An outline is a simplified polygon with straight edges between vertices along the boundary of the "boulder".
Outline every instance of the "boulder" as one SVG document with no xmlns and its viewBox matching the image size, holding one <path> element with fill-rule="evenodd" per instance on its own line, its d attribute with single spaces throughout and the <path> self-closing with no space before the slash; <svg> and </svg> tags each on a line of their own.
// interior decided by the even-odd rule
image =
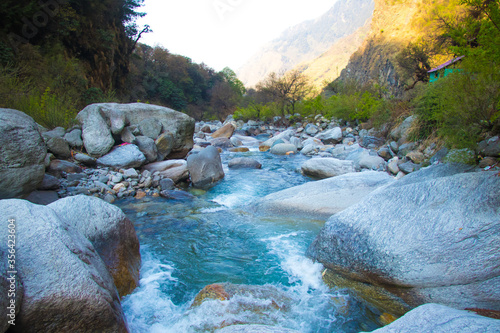
<svg viewBox="0 0 500 333">
<path fill-rule="evenodd" d="M 318 181 L 310 182 L 265 196 L 252 205 L 252 211 L 261 214 L 268 215 L 301 216 L 318 219 L 326 219 L 334 214 L 343 210 L 359 202 L 370 193 L 379 187 L 390 184 L 395 180 L 384 172 L 367 171 L 359 173 L 351 173 Z"/>
<path fill-rule="evenodd" d="M 391 148 L 387 147 L 382 147 L 377 151 L 378 155 L 384 159 L 386 161 L 388 161 L 394 157 L 394 153 L 392 152 Z"/>
<path fill-rule="evenodd" d="M 42 137 L 39 132 L 38 127 L 33 119 L 20 111 L 9 109 L 0 109 L 0 199 L 13 198 L 21 198 L 26 196 L 33 191 L 37 189 L 42 182 L 45 172 L 45 165 L 44 161 L 47 154 L 46 146 Z"/>
<path fill-rule="evenodd" d="M 82 130 L 80 129 L 74 129 L 68 133 L 64 135 L 64 140 L 72 147 L 79 148 L 83 146 L 82 134 Z"/>
<path fill-rule="evenodd" d="M 142 119 L 138 124 L 138 127 L 142 135 L 147 137 L 153 140 L 155 140 L 158 138 L 162 131 L 162 124 L 155 119 L 153 118 L 144 118 L 146 119 Z"/>
<path fill-rule="evenodd" d="M 63 138 L 66 132 L 66 130 L 62 127 L 57 127 L 52 130 L 48 131 L 47 130 L 43 131 L 43 136 L 45 140 L 56 137 Z M 42 130 L 39 131 L 42 132 Z"/>
<path fill-rule="evenodd" d="M 151 163 L 157 161 L 158 157 L 158 152 L 157 147 L 154 140 L 146 136 L 139 136 L 134 139 L 133 145 L 134 143 L 144 155 L 149 163 Z"/>
<path fill-rule="evenodd" d="M 160 192 L 160 196 L 167 199 L 171 200 L 184 201 L 191 201 L 195 199 L 195 196 L 187 192 L 180 190 L 163 190 Z"/>
<path fill-rule="evenodd" d="M 231 139 L 220 137 L 222 138 L 218 138 L 210 140 L 211 145 L 215 147 L 222 148 L 230 148 L 234 147 L 230 140 Z"/>
<path fill-rule="evenodd" d="M 364 135 L 366 136 L 361 137 L 359 141 L 361 146 L 367 148 L 375 147 L 379 147 L 384 144 L 384 140 L 380 138 L 368 135 Z"/>
<path fill-rule="evenodd" d="M 59 200 L 48 206 L 70 225 L 81 233 L 90 241 L 110 272 L 120 296 L 128 295 L 138 286 L 141 261 L 139 249 L 139 242 L 133 224 L 119 208 L 97 198 L 80 195 Z"/>
<path fill-rule="evenodd" d="M 127 326 L 120 303 L 120 299 L 112 278 L 102 260 L 91 243 L 77 230 L 71 226 L 53 210 L 46 206 L 35 205 L 23 200 L 0 200 L 0 218 L 4 221 L 14 217 L 16 228 L 16 265 L 17 275 L 24 287 L 23 301 L 15 323 L 15 331 L 23 332 L 127 332 Z M 7 239 L 8 228 L 0 228 L 1 239 Z"/>
<path fill-rule="evenodd" d="M 460 332 L 461 333 L 475 333 L 477 332 L 490 333 L 500 332 L 500 320 L 480 316 L 472 312 L 454 309 L 446 306 L 433 303 L 429 303 L 418 307 L 409 312 L 402 317 L 387 326 L 373 331 L 373 333 L 397 333 L 402 332 L 425 333 L 429 332 L 438 333 Z"/>
<path fill-rule="evenodd" d="M 147 170 L 153 173 L 158 171 L 161 176 L 171 179 L 175 183 L 179 183 L 180 181 L 188 179 L 189 175 L 187 164 L 186 160 L 168 160 L 166 161 L 158 162 L 149 164 L 144 166 L 142 170 Z"/>
<path fill-rule="evenodd" d="M 171 152 L 174 146 L 175 141 L 173 136 L 171 133 L 165 132 L 158 137 L 155 142 L 157 148 L 158 156 L 158 160 L 163 161 Z"/>
<path fill-rule="evenodd" d="M 93 167 L 96 166 L 97 162 L 98 161 L 94 158 L 88 155 L 80 153 L 79 153 L 74 156 L 74 158 L 75 160 L 87 166 Z"/>
<path fill-rule="evenodd" d="M 387 170 L 394 175 L 397 175 L 400 171 L 398 164 L 399 159 L 396 157 L 394 157 L 394 158 L 390 160 L 387 166 Z"/>
<path fill-rule="evenodd" d="M 406 142 L 408 138 L 410 128 L 411 128 L 413 124 L 416 119 L 415 116 L 410 116 L 405 119 L 402 124 L 390 132 L 390 137 L 400 145 Z"/>
<path fill-rule="evenodd" d="M 111 149 L 114 144 L 111 134 L 111 130 L 107 125 L 106 120 L 113 122 L 119 119 L 118 123 L 126 123 L 132 126 L 138 126 L 144 119 L 149 119 L 162 126 L 163 130 L 172 134 L 174 141 L 172 149 L 170 153 L 167 157 L 172 159 L 179 158 L 184 158 L 193 146 L 193 138 L 195 123 L 194 119 L 183 113 L 164 107 L 154 105 L 139 103 L 126 104 L 106 103 L 89 105 L 78 114 L 77 119 L 82 123 L 84 144 L 89 154 L 101 156 L 107 153 Z M 88 147 L 92 147 L 91 151 Z"/>
<path fill-rule="evenodd" d="M 425 158 L 424 154 L 418 151 L 413 151 L 406 154 L 407 159 L 410 159 L 413 163 L 418 164 L 420 164 L 424 162 Z"/>
<path fill-rule="evenodd" d="M 359 167 L 362 169 L 381 171 L 386 169 L 386 165 L 385 161 L 382 157 L 368 153 L 369 154 L 363 154 L 359 161 Z"/>
<path fill-rule="evenodd" d="M 316 135 L 320 130 L 317 125 L 311 124 L 307 124 L 307 126 L 305 128 L 305 133 L 312 136 Z"/>
<path fill-rule="evenodd" d="M 135 139 L 135 135 L 132 132 L 131 128 L 129 127 L 127 127 L 123 129 L 120 135 L 120 138 L 122 142 L 127 143 L 133 143 Z"/>
<path fill-rule="evenodd" d="M 219 152 L 216 147 L 210 146 L 197 153 L 189 156 L 187 160 L 187 166 L 194 187 L 203 188 L 207 188 L 212 186 L 224 177 L 224 173 Z"/>
<path fill-rule="evenodd" d="M 238 147 L 236 148 L 230 148 L 229 150 L 230 152 L 239 153 L 248 152 L 250 151 L 249 148 L 245 147 Z"/>
<path fill-rule="evenodd" d="M 75 164 L 67 161 L 61 160 L 52 160 L 47 171 L 50 174 L 56 177 L 61 178 L 63 174 L 74 173 L 79 173 L 83 172 L 82 168 Z"/>
<path fill-rule="evenodd" d="M 262 164 L 256 160 L 249 158 L 241 157 L 243 158 L 235 158 L 229 161 L 228 163 L 228 167 L 234 169 L 246 168 L 249 169 L 260 169 L 262 168 Z"/>
<path fill-rule="evenodd" d="M 500 139 L 499 135 L 489 139 L 481 142 L 478 145 L 478 150 L 483 156 L 496 157 L 500 157 Z"/>
<path fill-rule="evenodd" d="M 398 156 L 399 158 L 403 158 L 409 153 L 413 151 L 417 148 L 417 144 L 413 142 L 409 142 L 411 143 L 406 143 L 399 146 L 398 152 Z"/>
<path fill-rule="evenodd" d="M 102 157 L 97 160 L 97 164 L 102 167 L 110 167 L 118 169 L 123 168 L 123 169 L 130 168 L 137 168 L 141 166 L 146 162 L 146 158 L 136 145 L 128 144 L 123 146 L 119 146 L 114 149 L 109 153 Z"/>
<path fill-rule="evenodd" d="M 43 180 L 41 184 L 38 188 L 38 190 L 46 191 L 47 190 L 58 190 L 60 187 L 60 180 L 57 178 L 51 175 L 47 174 L 45 174 Z"/>
<path fill-rule="evenodd" d="M 280 143 L 271 147 L 270 152 L 275 155 L 286 155 L 291 154 L 289 153 L 296 154 L 297 152 L 297 148 L 295 145 L 286 143 Z"/>
<path fill-rule="evenodd" d="M 386 286 L 409 304 L 415 306 L 431 301 L 458 308 L 472 308 L 500 310 L 500 265 L 500 243 L 497 238 L 500 230 L 498 189 L 500 185 L 500 178 L 493 172 L 481 172 L 459 173 L 460 167 L 445 164 L 426 168 L 372 193 L 361 202 L 331 217 L 307 251 L 308 255 L 334 271 L 375 285 Z"/>
<path fill-rule="evenodd" d="M 410 161 L 403 163 L 398 165 L 399 169 L 407 174 L 412 173 L 419 170 L 421 167 L 421 166 Z"/>
<path fill-rule="evenodd" d="M 271 147 L 277 140 L 281 140 L 284 139 L 288 141 L 291 137 L 295 134 L 293 130 L 290 129 L 280 133 L 273 137 L 267 140 L 260 145 L 263 146 L 267 146 Z"/>
<path fill-rule="evenodd" d="M 60 137 L 53 137 L 46 141 L 46 144 L 49 151 L 53 153 L 56 157 L 63 159 L 67 159 L 67 158 L 71 157 L 71 153 L 70 148 L 66 140 Z"/>
<path fill-rule="evenodd" d="M 48 205 L 58 200 L 59 200 L 59 196 L 57 192 L 53 191 L 35 191 L 31 193 L 24 199 L 32 203 L 40 205 Z"/>
<path fill-rule="evenodd" d="M 228 123 L 213 133 L 211 134 L 212 138 L 231 138 L 235 130 L 235 126 L 231 123 Z"/>
<path fill-rule="evenodd" d="M 312 158 L 304 163 L 301 167 L 301 172 L 305 175 L 321 179 L 338 176 L 343 174 L 355 172 L 354 165 L 352 161 L 345 161 L 333 158 Z"/>
<path fill-rule="evenodd" d="M 323 143 L 328 144 L 336 144 L 342 141 L 342 131 L 340 127 L 335 127 L 335 128 L 325 131 L 316 135 L 315 138 L 320 139 Z"/>
</svg>

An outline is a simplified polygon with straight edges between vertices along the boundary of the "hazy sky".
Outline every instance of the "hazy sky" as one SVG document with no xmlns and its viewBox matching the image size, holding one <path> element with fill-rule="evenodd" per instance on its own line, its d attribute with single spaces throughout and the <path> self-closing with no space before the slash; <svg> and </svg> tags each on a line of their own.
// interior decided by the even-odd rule
<svg viewBox="0 0 500 333">
<path fill-rule="evenodd" d="M 154 32 L 142 36 L 141 42 L 152 46 L 159 45 L 167 48 L 170 52 L 190 57 L 193 61 L 199 63 L 203 62 L 216 70 L 220 70 L 227 66 L 236 70 L 242 65 L 265 43 L 279 36 L 282 31 L 289 27 L 306 20 L 316 18 L 320 16 L 333 6 L 336 0 L 310 0 L 306 1 L 288 0 L 145 0 L 145 6 L 140 9 L 148 14 L 137 22 L 142 25 L 149 24 Z"/>
</svg>

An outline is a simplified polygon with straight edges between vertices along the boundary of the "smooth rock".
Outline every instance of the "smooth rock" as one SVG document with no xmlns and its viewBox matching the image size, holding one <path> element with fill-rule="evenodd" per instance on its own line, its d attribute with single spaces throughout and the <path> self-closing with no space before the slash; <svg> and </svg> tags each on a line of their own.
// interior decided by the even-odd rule
<svg viewBox="0 0 500 333">
<path fill-rule="evenodd" d="M 239 151 L 239 153 L 244 152 L 249 152 L 249 148 L 245 147 L 239 147 L 237 148 L 230 148 L 229 151 L 232 152 L 238 153 Z"/>
<path fill-rule="evenodd" d="M 312 136 L 316 135 L 320 130 L 319 129 L 316 125 L 312 124 L 308 124 L 305 129 L 305 133 Z"/>
<path fill-rule="evenodd" d="M 408 138 L 409 132 L 410 129 L 416 119 L 416 117 L 414 116 L 410 116 L 405 119 L 402 124 L 390 132 L 390 137 L 395 141 L 402 143 L 406 142 Z"/>
<path fill-rule="evenodd" d="M 133 143 L 136 137 L 135 136 L 129 126 L 123 129 L 123 130 L 120 137 L 121 141 L 125 143 Z"/>
<path fill-rule="evenodd" d="M 147 170 L 153 173 L 158 172 L 163 177 L 171 179 L 174 183 L 178 183 L 183 180 L 187 179 L 189 177 L 189 173 L 187 163 L 185 160 L 169 160 L 165 161 L 159 162 L 149 164 L 144 166 L 142 170 Z"/>
<path fill-rule="evenodd" d="M 47 150 L 43 139 L 38 130 L 38 126 L 32 118 L 21 112 L 16 110 L 0 108 L 0 199 L 15 198 L 20 198 L 25 197 L 39 187 L 43 180 L 45 172 L 45 159 L 47 155 Z"/>
<path fill-rule="evenodd" d="M 399 146 L 398 155 L 399 158 L 402 158 L 406 156 L 407 154 L 416 149 L 417 146 L 416 143 L 412 142 L 408 143 L 406 143 Z"/>
<path fill-rule="evenodd" d="M 138 172 L 134 168 L 125 169 L 123 174 L 125 178 L 138 178 L 139 176 Z"/>
<path fill-rule="evenodd" d="M 193 186 L 199 188 L 206 188 L 214 185 L 225 176 L 224 173 L 219 152 L 215 147 L 210 146 L 197 153 L 199 154 L 190 155 L 187 160 L 187 168 L 188 168 Z"/>
<path fill-rule="evenodd" d="M 134 143 L 144 155 L 146 158 L 148 163 L 150 163 L 155 162 L 158 158 L 158 152 L 157 147 L 154 140 L 146 136 L 139 136 L 134 139 L 133 145 Z"/>
<path fill-rule="evenodd" d="M 83 172 L 82 168 L 75 164 L 67 161 L 61 160 L 53 160 L 50 164 L 49 168 L 48 168 L 47 172 L 52 175 L 59 178 L 61 177 L 63 173 L 69 174 L 70 173 L 79 173 Z"/>
<path fill-rule="evenodd" d="M 64 140 L 72 147 L 79 148 L 83 146 L 82 134 L 82 130 L 80 129 L 74 129 L 68 133 L 64 135 Z"/>
<path fill-rule="evenodd" d="M 47 205 L 59 200 L 59 196 L 57 192 L 53 191 L 34 191 L 27 196 L 25 200 L 26 200 L 32 203 L 40 205 Z"/>
<path fill-rule="evenodd" d="M 422 167 L 410 161 L 409 162 L 403 163 L 398 165 L 399 169 L 407 174 L 417 171 Z"/>
<path fill-rule="evenodd" d="M 120 303 L 120 299 L 112 278 L 102 260 L 89 240 L 52 209 L 47 206 L 35 205 L 23 200 L 0 200 L 0 218 L 4 221 L 14 217 L 16 221 L 16 236 L 20 240 L 16 245 L 16 265 L 17 275 L 24 287 L 24 295 L 20 312 L 16 319 L 15 331 L 25 332 L 127 332 L 127 326 Z M 0 228 L 1 239 L 7 239 L 8 228 Z M 68 211 L 76 208 L 68 206 Z"/>
<path fill-rule="evenodd" d="M 262 164 L 256 160 L 255 160 L 251 158 L 242 157 L 240 158 L 235 158 L 229 161 L 228 163 L 228 167 L 234 169 L 246 168 L 251 169 L 260 169 L 262 168 Z"/>
<path fill-rule="evenodd" d="M 499 164 L 499 160 L 497 158 L 489 157 L 485 157 L 480 161 L 479 166 L 481 168 L 486 168 L 498 165 Z"/>
<path fill-rule="evenodd" d="M 133 224 L 122 211 L 117 207 L 97 198 L 80 195 L 61 199 L 48 206 L 70 225 L 83 234 L 93 245 L 96 251 L 101 257 L 112 277 L 115 285 L 121 297 L 131 293 L 139 284 L 139 271 L 141 264 L 141 259 L 139 249 L 139 242 Z"/>
<path fill-rule="evenodd" d="M 369 148 L 373 146 L 374 147 L 379 147 L 384 144 L 384 140 L 380 138 L 368 135 L 367 135 L 360 138 L 359 142 L 362 147 Z"/>
<path fill-rule="evenodd" d="M 391 159 L 388 164 L 387 167 L 388 171 L 395 175 L 397 175 L 400 171 L 398 164 L 399 159 L 396 157 L 392 159 Z"/>
<path fill-rule="evenodd" d="M 243 145 L 243 142 L 237 137 L 232 136 L 230 139 L 230 141 L 233 145 L 235 147 L 239 147 Z"/>
<path fill-rule="evenodd" d="M 442 162 L 446 157 L 449 151 L 447 148 L 442 148 L 429 160 L 430 164 L 434 164 Z"/>
<path fill-rule="evenodd" d="M 84 146 L 88 154 L 94 157 L 99 157 L 108 153 L 115 143 L 111 131 L 102 115 L 102 107 L 98 104 L 94 104 L 89 106 L 88 106 L 77 115 L 77 119 L 82 125 L 82 137 L 84 144 Z"/>
<path fill-rule="evenodd" d="M 184 191 L 174 190 L 163 190 L 160 192 L 160 196 L 167 199 L 171 200 L 186 201 L 191 201 L 195 199 L 195 196 L 189 193 Z"/>
<path fill-rule="evenodd" d="M 92 166 L 90 167 L 96 166 L 97 162 L 98 161 L 94 158 L 88 155 L 80 153 L 79 153 L 74 156 L 74 158 L 75 160 L 87 166 Z"/>
<path fill-rule="evenodd" d="M 364 153 L 366 154 L 363 154 L 359 161 L 359 167 L 362 169 L 366 169 L 370 170 L 381 171 L 386 169 L 386 165 L 385 160 L 381 157 L 377 155 L 368 154 Z"/>
<path fill-rule="evenodd" d="M 499 135 L 494 137 L 483 141 L 478 144 L 478 150 L 483 156 L 494 157 L 500 157 L 500 139 Z"/>
<path fill-rule="evenodd" d="M 174 138 L 172 134 L 168 132 L 166 132 L 162 134 L 156 139 L 155 143 L 157 147 L 158 155 L 158 160 L 163 161 L 171 152 L 174 146 L 175 142 Z"/>
<path fill-rule="evenodd" d="M 44 139 L 47 138 L 52 138 L 56 137 L 63 138 L 66 133 L 66 130 L 62 127 L 57 127 L 52 130 L 43 132 L 43 135 Z"/>
<path fill-rule="evenodd" d="M 295 145 L 291 144 L 283 143 L 279 143 L 281 144 L 277 144 L 272 147 L 271 146 L 270 153 L 271 153 L 275 155 L 279 155 L 296 154 L 297 152 L 297 148 Z"/>
<path fill-rule="evenodd" d="M 475 172 L 452 174 L 459 169 L 454 165 L 438 165 L 423 169 L 372 193 L 360 203 L 332 216 L 307 251 L 308 255 L 332 270 L 375 285 L 390 286 L 389 290 L 401 297 L 413 307 L 431 301 L 458 308 L 472 308 L 500 310 L 500 268 L 498 264 L 500 257 L 500 243 L 497 238 L 500 230 L 498 189 L 500 185 L 500 179 L 495 172 Z"/>
<path fill-rule="evenodd" d="M 416 164 L 420 164 L 424 162 L 425 158 L 424 154 L 420 152 L 416 151 L 413 151 L 406 154 L 406 157 Z"/>
<path fill-rule="evenodd" d="M 289 216 L 303 216 L 311 218 L 317 218 L 326 219 L 336 213 L 343 210 L 352 205 L 358 203 L 371 192 L 380 187 L 394 182 L 393 178 L 384 172 L 367 171 L 360 173 L 351 173 L 318 181 L 308 183 L 271 194 L 260 199 L 256 203 L 252 205 L 252 211 L 261 214 L 265 214 Z"/>
<path fill-rule="evenodd" d="M 228 123 L 213 133 L 211 134 L 212 138 L 231 138 L 235 130 L 235 126 L 231 123 Z"/>
<path fill-rule="evenodd" d="M 63 159 L 67 159 L 67 158 L 71 157 L 71 152 L 68 143 L 63 138 L 57 137 L 53 137 L 46 141 L 47 147 L 49 151 L 53 153 L 56 157 Z"/>
<path fill-rule="evenodd" d="M 382 147 L 377 151 L 378 155 L 384 159 L 386 161 L 388 161 L 394 157 L 394 153 L 392 152 L 391 148 L 387 147 Z"/>
<path fill-rule="evenodd" d="M 402 332 L 423 333 L 448 333 L 452 332 L 469 333 L 475 333 L 479 332 L 486 333 L 495 333 L 500 332 L 500 320 L 483 317 L 468 311 L 459 310 L 442 305 L 430 303 L 418 307 L 409 312 L 402 317 L 385 327 L 372 331 L 374 333 L 398 333 Z"/>
<path fill-rule="evenodd" d="M 280 133 L 277 135 L 267 140 L 260 145 L 263 146 L 267 146 L 271 147 L 277 140 L 285 139 L 285 140 L 289 141 L 291 137 L 295 134 L 293 130 L 290 129 Z"/>
<path fill-rule="evenodd" d="M 159 184 L 162 191 L 171 190 L 172 190 L 175 188 L 175 184 L 173 180 L 169 178 L 165 178 L 160 180 Z"/>
<path fill-rule="evenodd" d="M 44 191 L 51 190 L 58 190 L 60 187 L 60 180 L 57 178 L 51 175 L 47 174 L 45 174 L 43 180 L 41 184 L 38 188 L 38 190 Z"/>
<path fill-rule="evenodd" d="M 230 140 L 231 139 L 220 137 L 222 138 L 218 138 L 210 140 L 211 145 L 215 147 L 222 148 L 232 148 L 233 146 L 233 145 Z"/>
<path fill-rule="evenodd" d="M 305 175 L 321 179 L 338 176 L 344 174 L 355 172 L 354 165 L 352 161 L 346 161 L 340 160 L 333 158 L 312 158 L 304 163 L 301 167 L 301 172 Z"/>
<path fill-rule="evenodd" d="M 162 124 L 155 119 L 153 118 L 145 118 L 138 123 L 138 127 L 143 136 L 145 136 L 153 140 L 155 140 L 158 138 L 162 131 Z"/>
<path fill-rule="evenodd" d="M 137 168 L 142 166 L 146 162 L 146 158 L 136 145 L 128 144 L 123 146 L 119 146 L 115 148 L 109 153 L 102 157 L 97 160 L 97 164 L 102 167 L 111 167 L 117 169 L 124 168 Z"/>
<path fill-rule="evenodd" d="M 325 131 L 316 135 L 315 138 L 320 139 L 323 143 L 328 144 L 336 144 L 342 141 L 342 131 L 340 127 L 335 127 L 335 128 Z"/>
</svg>

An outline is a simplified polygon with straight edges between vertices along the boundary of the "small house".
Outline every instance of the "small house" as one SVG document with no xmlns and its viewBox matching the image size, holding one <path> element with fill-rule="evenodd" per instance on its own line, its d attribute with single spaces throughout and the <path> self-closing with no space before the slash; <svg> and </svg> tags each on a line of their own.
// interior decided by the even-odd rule
<svg viewBox="0 0 500 333">
<path fill-rule="evenodd" d="M 465 56 L 461 56 L 456 58 L 455 58 L 448 61 L 429 71 L 428 72 L 430 75 L 429 82 L 434 82 L 438 80 L 439 78 L 444 77 L 453 72 L 455 72 L 460 71 L 454 67 L 455 64 L 462 60 Z"/>
</svg>

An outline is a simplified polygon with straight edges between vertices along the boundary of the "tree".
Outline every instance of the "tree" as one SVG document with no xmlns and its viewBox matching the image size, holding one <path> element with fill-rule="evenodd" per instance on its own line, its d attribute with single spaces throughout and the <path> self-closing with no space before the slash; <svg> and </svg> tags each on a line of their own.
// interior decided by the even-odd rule
<svg viewBox="0 0 500 333">
<path fill-rule="evenodd" d="M 257 89 L 270 97 L 273 101 L 279 105 L 282 116 L 284 116 L 288 113 L 294 113 L 296 104 L 302 100 L 312 92 L 312 87 L 309 82 L 308 78 L 297 70 L 294 70 L 280 76 L 273 72 L 262 82 L 257 85 Z"/>
<path fill-rule="evenodd" d="M 411 43 L 398 54 L 396 58 L 397 63 L 401 69 L 403 78 L 406 81 L 411 81 L 411 83 L 407 85 L 406 90 L 413 89 L 418 82 L 429 82 L 429 76 L 428 72 L 431 68 L 429 61 L 430 55 L 431 52 L 424 42 L 419 43 Z"/>
</svg>

